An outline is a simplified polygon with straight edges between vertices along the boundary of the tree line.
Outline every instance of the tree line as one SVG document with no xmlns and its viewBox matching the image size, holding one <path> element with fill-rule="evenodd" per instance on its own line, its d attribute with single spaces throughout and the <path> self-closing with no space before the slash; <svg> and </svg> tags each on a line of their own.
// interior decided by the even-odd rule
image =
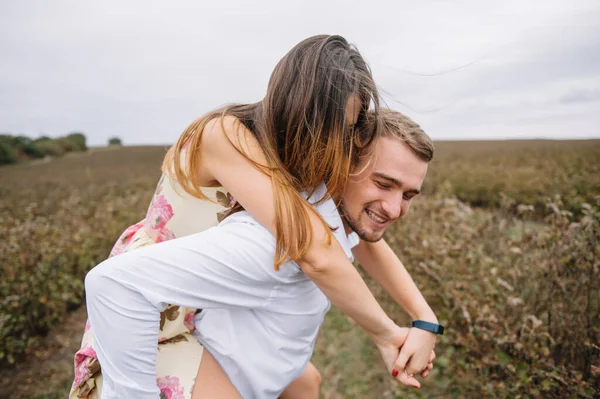
<svg viewBox="0 0 600 399">
<path fill-rule="evenodd" d="M 74 132 L 65 136 L 54 138 L 44 136 L 34 139 L 21 135 L 0 134 L 0 165 L 10 164 L 29 159 L 36 159 L 48 157 L 58 157 L 70 152 L 78 152 L 87 150 L 86 137 L 82 132 Z M 121 140 L 117 137 L 111 137 L 107 143 L 111 146 L 121 146 Z"/>
</svg>

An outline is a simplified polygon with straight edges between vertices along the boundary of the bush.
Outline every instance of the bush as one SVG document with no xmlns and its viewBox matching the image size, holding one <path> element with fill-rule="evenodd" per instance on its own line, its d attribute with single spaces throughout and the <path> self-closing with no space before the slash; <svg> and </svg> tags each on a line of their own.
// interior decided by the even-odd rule
<svg viewBox="0 0 600 399">
<path fill-rule="evenodd" d="M 581 204 L 593 202 L 594 197 L 600 194 L 600 140 L 582 140 L 564 141 L 542 140 L 516 140 L 514 141 L 486 142 L 436 142 L 436 152 L 424 185 L 424 192 L 433 193 L 447 181 L 452 185 L 454 194 L 461 200 L 475 206 L 498 208 L 502 206 L 500 192 L 513 200 L 514 204 L 533 204 L 539 221 L 544 218 L 546 198 L 559 194 L 564 202 L 564 207 L 578 216 L 582 214 Z M 514 206 L 510 211 L 517 212 Z"/>
<path fill-rule="evenodd" d="M 125 157 L 113 152 L 96 153 L 86 157 L 64 157 L 47 164 L 36 164 L 25 167 L 17 166 L 0 174 L 0 277 L 0 368 L 17 362 L 35 346 L 38 337 L 47 333 L 51 327 L 63 321 L 66 313 L 80 305 L 83 300 L 83 279 L 88 270 L 106 258 L 116 239 L 126 227 L 142 218 L 155 186 L 159 171 L 149 166 L 159 163 L 164 150 L 158 149 L 149 152 L 145 150 L 139 156 Z M 57 145 L 54 140 L 43 140 L 37 143 L 44 146 Z"/>
<path fill-rule="evenodd" d="M 52 156 L 56 157 L 64 155 L 66 151 L 63 146 L 59 144 L 56 140 L 48 139 L 50 140 L 45 140 L 37 141 L 35 144 L 39 151 L 45 156 Z"/>
<path fill-rule="evenodd" d="M 478 185 L 474 199 L 494 200 L 496 209 L 475 208 L 457 199 L 454 184 L 437 184 L 434 195 L 425 195 L 413 204 L 409 215 L 391 227 L 385 239 L 400 257 L 447 330 L 436 347 L 437 358 L 431 377 L 423 381 L 422 390 L 405 391 L 390 378 L 369 338 L 335 308 L 327 316 L 320 334 L 331 339 L 318 340 L 313 360 L 325 376 L 322 392 L 338 397 L 424 398 L 428 397 L 535 398 L 595 398 L 600 394 L 600 263 L 600 201 L 592 196 L 598 176 L 592 173 L 599 163 L 583 162 L 580 167 L 584 177 L 579 181 L 573 173 L 581 157 L 580 151 L 568 151 L 572 145 L 594 148 L 600 141 L 586 143 L 554 142 L 555 152 L 540 153 L 539 163 L 550 168 L 538 174 L 540 186 L 554 187 L 561 168 L 571 171 L 557 181 L 581 185 L 585 190 L 563 202 L 556 196 L 549 203 L 550 187 L 534 198 L 528 171 L 516 158 L 512 147 L 487 158 L 468 159 L 469 153 L 460 148 L 462 158 L 448 157 L 437 170 L 458 182 L 471 176 Z M 126 226 L 142 218 L 153 191 L 164 149 L 129 147 L 119 151 L 100 151 L 81 157 L 64 157 L 47 165 L 15 166 L 0 174 L 0 364 L 15 362 L 34 347 L 35 337 L 62 321 L 67 311 L 83 300 L 82 280 L 87 270 L 106 256 L 112 244 Z M 368 284 L 390 317 L 401 325 L 408 325 L 410 319 L 377 285 Z M 506 192 L 526 193 L 531 203 L 518 202 Z M 503 168 L 494 168 L 490 160 L 508 157 Z M 581 209 L 581 214 L 570 214 L 568 205 Z M 551 216 L 539 219 L 541 212 Z M 474 176 L 489 175 L 487 180 Z M 528 205 L 542 203 L 540 208 Z"/>
<path fill-rule="evenodd" d="M 86 137 L 81 133 L 72 133 L 65 137 L 54 139 L 44 136 L 33 140 L 25 136 L 0 135 L 0 142 L 2 146 L 0 157 L 0 165 L 3 164 L 13 163 L 23 159 L 40 158 L 47 156 L 60 156 L 67 152 L 78 151 L 86 151 Z"/>
<path fill-rule="evenodd" d="M 66 139 L 70 141 L 76 145 L 78 151 L 85 151 L 87 150 L 86 139 L 85 135 L 82 133 L 78 132 L 74 132 L 66 136 Z"/>
<path fill-rule="evenodd" d="M 0 165 L 1 165 L 9 164 L 17 162 L 17 155 L 16 151 L 8 142 L 4 141 L 0 141 Z"/>
<path fill-rule="evenodd" d="M 24 155 L 27 158 L 41 158 L 45 155 L 43 153 L 32 139 L 24 136 L 18 136 L 14 138 L 15 147 L 17 148 L 17 151 Z"/>
<path fill-rule="evenodd" d="M 64 137 L 61 137 L 54 140 L 53 141 L 57 144 L 63 148 L 64 152 L 73 152 L 78 150 L 77 144 L 70 140 Z"/>
<path fill-rule="evenodd" d="M 425 198 L 415 203 L 410 218 L 391 227 L 387 240 L 412 270 L 413 277 L 424 291 L 443 324 L 447 321 L 449 328 L 437 348 L 441 378 L 449 380 L 448 385 L 461 386 L 460 393 L 467 397 L 492 397 L 503 398 L 528 397 L 560 398 L 573 397 L 592 397 L 600 392 L 600 376 L 592 370 L 598 367 L 600 348 L 600 280 L 597 260 L 600 256 L 600 201 L 593 204 L 583 204 L 583 217 L 576 222 L 570 219 L 570 212 L 563 210 L 558 199 L 550 203 L 550 215 L 543 224 L 532 220 L 533 207 L 524 205 L 518 207 L 525 216 L 514 218 L 508 214 L 473 208 L 441 191 L 432 198 Z"/>
<path fill-rule="evenodd" d="M 108 141 L 108 145 L 111 146 L 122 146 L 122 142 L 120 138 L 116 137 L 111 137 Z"/>
</svg>

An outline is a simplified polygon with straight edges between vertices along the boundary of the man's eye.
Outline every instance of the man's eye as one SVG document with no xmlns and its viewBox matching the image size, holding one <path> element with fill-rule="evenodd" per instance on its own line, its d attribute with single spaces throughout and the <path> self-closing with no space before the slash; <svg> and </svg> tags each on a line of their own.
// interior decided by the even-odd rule
<svg viewBox="0 0 600 399">
<path fill-rule="evenodd" d="M 388 184 L 379 182 L 376 182 L 376 184 L 379 188 L 383 189 L 387 189 L 386 190 L 391 188 L 392 187 Z"/>
</svg>

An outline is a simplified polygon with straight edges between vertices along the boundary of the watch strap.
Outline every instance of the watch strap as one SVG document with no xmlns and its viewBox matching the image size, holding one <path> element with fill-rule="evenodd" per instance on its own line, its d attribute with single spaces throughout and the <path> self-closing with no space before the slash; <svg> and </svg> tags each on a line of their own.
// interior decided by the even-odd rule
<svg viewBox="0 0 600 399">
<path fill-rule="evenodd" d="M 434 333 L 434 334 L 443 335 L 444 331 L 444 327 L 442 325 L 429 322 L 420 320 L 416 320 L 412 322 L 412 327 L 417 328 Z"/>
</svg>

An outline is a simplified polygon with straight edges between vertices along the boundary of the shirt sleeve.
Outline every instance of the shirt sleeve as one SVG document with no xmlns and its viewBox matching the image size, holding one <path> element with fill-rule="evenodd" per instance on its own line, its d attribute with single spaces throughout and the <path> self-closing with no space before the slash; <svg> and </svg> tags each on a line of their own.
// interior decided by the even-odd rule
<svg viewBox="0 0 600 399">
<path fill-rule="evenodd" d="M 88 273 L 85 282 L 87 311 L 95 336 L 94 346 L 103 371 L 103 398 L 147 398 L 158 399 L 160 394 L 156 382 L 156 364 L 160 311 L 170 304 L 202 309 L 234 307 L 239 308 L 260 308 L 266 305 L 276 290 L 278 282 L 273 276 L 273 263 L 275 243 L 273 236 L 258 223 L 230 222 L 196 234 L 142 248 L 107 259 Z"/>
</svg>

